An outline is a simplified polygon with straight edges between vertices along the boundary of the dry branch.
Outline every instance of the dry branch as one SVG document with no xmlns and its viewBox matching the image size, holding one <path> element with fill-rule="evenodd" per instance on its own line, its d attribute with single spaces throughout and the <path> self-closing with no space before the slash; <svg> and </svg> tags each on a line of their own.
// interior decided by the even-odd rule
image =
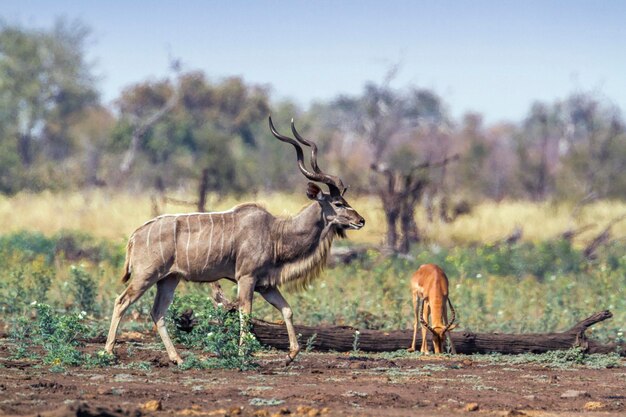
<svg viewBox="0 0 626 417">
<path fill-rule="evenodd" d="M 583 251 L 584 256 L 591 261 L 597 257 L 597 249 L 601 246 L 609 243 L 611 235 L 611 230 L 614 225 L 626 219 L 626 214 L 623 214 L 612 219 L 601 233 L 600 233 L 587 245 Z"/>
<path fill-rule="evenodd" d="M 595 314 L 581 321 L 568 330 L 558 333 L 513 334 L 458 332 L 451 333 L 458 354 L 493 353 L 513 354 L 532 353 L 542 353 L 555 350 L 565 350 L 579 346 L 589 353 L 603 353 L 618 352 L 624 356 L 626 352 L 623 345 L 609 344 L 602 344 L 586 338 L 585 331 L 591 326 L 612 317 L 612 313 L 607 310 Z M 359 329 L 347 326 L 324 326 L 320 327 L 296 326 L 296 331 L 300 336 L 300 343 L 304 345 L 309 340 L 315 350 L 326 351 L 352 351 L 358 331 L 358 349 L 367 352 L 382 352 L 406 349 L 411 345 L 412 330 L 402 330 L 386 331 Z M 282 350 L 288 350 L 289 344 L 284 326 L 256 320 L 253 324 L 253 332 L 262 344 Z M 417 346 L 421 343 L 421 338 L 418 334 Z"/>
<path fill-rule="evenodd" d="M 597 226 L 596 225 L 596 224 L 591 223 L 593 224 L 587 224 L 575 229 L 573 228 L 568 229 L 560 234 L 558 235 L 559 239 L 561 239 L 566 240 L 571 242 L 574 238 L 591 229 Z"/>
</svg>

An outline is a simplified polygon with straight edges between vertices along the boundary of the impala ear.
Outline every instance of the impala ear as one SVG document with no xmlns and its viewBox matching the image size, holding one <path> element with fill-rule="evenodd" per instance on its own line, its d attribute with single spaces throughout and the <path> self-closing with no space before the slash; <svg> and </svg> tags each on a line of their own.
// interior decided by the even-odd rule
<svg viewBox="0 0 626 417">
<path fill-rule="evenodd" d="M 451 324 L 448 329 L 448 331 L 455 329 L 457 326 L 457 324 L 455 323 L 453 324 Z"/>
<path fill-rule="evenodd" d="M 309 182 L 307 186 L 307 190 L 306 193 L 308 198 L 312 200 L 316 200 L 319 201 L 323 200 L 324 195 L 323 192 L 319 186 L 311 182 Z"/>
</svg>

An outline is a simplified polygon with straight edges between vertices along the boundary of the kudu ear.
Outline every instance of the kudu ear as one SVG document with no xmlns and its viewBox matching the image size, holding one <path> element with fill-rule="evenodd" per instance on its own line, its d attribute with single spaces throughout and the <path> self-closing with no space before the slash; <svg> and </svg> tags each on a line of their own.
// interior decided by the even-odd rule
<svg viewBox="0 0 626 417">
<path fill-rule="evenodd" d="M 307 190 L 306 193 L 308 198 L 312 200 L 316 200 L 319 201 L 323 200 L 324 196 L 323 192 L 319 186 L 311 182 L 309 182 L 307 186 Z"/>
</svg>

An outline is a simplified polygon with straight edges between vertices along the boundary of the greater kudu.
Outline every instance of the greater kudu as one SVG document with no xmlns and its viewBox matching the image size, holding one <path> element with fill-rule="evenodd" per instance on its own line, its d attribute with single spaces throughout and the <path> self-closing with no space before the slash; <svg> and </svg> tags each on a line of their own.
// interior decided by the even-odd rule
<svg viewBox="0 0 626 417">
<path fill-rule="evenodd" d="M 128 282 L 126 289 L 116 298 L 105 350 L 112 353 L 120 319 L 129 306 L 137 300 L 153 285 L 158 286 L 151 314 L 171 361 L 182 362 L 169 337 L 165 324 L 165 314 L 173 298 L 174 291 L 181 279 L 199 282 L 213 282 L 224 278 L 237 283 L 239 307 L 242 319 L 251 313 L 253 295 L 255 291 L 282 313 L 289 337 L 290 351 L 287 357 L 288 365 L 300 351 L 292 321 L 292 310 L 278 289 L 283 283 L 302 287 L 319 275 L 326 262 L 331 244 L 335 236 L 344 237 L 346 229 L 361 229 L 366 221 L 342 198 L 346 188 L 338 177 L 324 173 L 317 164 L 317 146 L 299 135 L 292 121 L 291 128 L 296 140 L 278 133 L 269 117 L 270 130 L 276 138 L 294 146 L 300 171 L 310 180 L 327 184 L 330 193 L 323 192 L 318 185 L 309 181 L 306 194 L 313 202 L 295 216 L 286 218 L 276 217 L 258 205 L 251 203 L 239 205 L 228 211 L 223 212 L 164 215 L 154 218 L 135 230 L 128 242 L 122 282 Z M 305 166 L 302 148 L 298 143 L 311 147 L 311 172 Z"/>
</svg>

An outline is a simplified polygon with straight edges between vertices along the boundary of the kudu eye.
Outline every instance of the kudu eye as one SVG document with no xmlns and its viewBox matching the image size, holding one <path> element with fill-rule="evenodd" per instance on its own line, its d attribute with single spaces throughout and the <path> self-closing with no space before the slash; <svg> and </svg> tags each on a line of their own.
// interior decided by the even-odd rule
<svg viewBox="0 0 626 417">
<path fill-rule="evenodd" d="M 336 201 L 336 202 L 331 203 L 337 208 L 345 208 L 345 205 L 341 202 Z"/>
</svg>

